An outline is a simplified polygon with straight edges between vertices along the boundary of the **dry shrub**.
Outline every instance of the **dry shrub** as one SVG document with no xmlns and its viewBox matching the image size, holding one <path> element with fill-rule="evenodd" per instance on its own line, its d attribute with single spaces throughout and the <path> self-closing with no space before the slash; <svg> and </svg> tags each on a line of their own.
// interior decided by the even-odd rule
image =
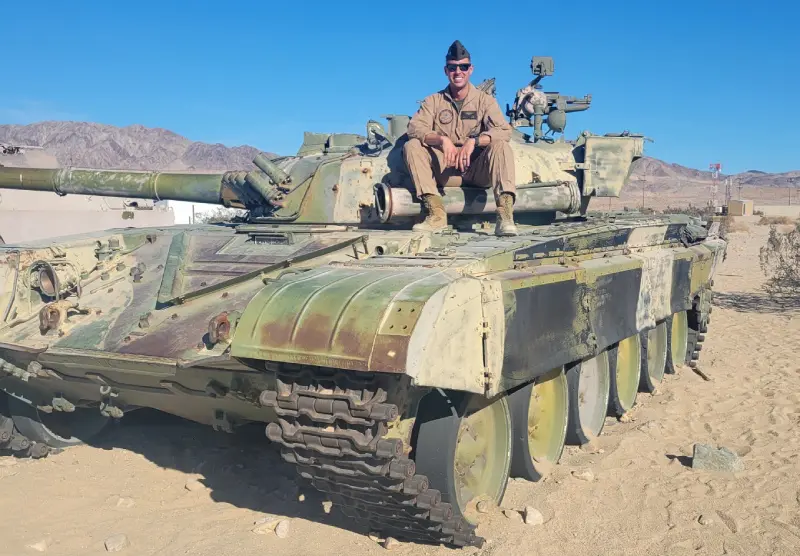
<svg viewBox="0 0 800 556">
<path fill-rule="evenodd" d="M 750 229 L 747 223 L 738 220 L 733 217 L 727 217 L 726 220 L 728 221 L 727 226 L 727 232 L 749 232 Z"/>
<path fill-rule="evenodd" d="M 797 222 L 791 231 L 783 233 L 778 231 L 777 226 L 771 226 L 767 242 L 760 250 L 760 265 L 767 278 L 765 289 L 770 296 L 777 301 L 797 301 L 800 297 L 800 222 Z"/>
<path fill-rule="evenodd" d="M 758 223 L 760 225 L 791 225 L 793 222 L 791 218 L 786 216 L 762 216 Z"/>
<path fill-rule="evenodd" d="M 717 215 L 713 207 L 705 206 L 696 206 L 690 203 L 688 206 L 675 207 L 669 206 L 662 210 L 662 214 L 686 214 L 692 216 L 703 218 L 709 218 Z"/>
</svg>

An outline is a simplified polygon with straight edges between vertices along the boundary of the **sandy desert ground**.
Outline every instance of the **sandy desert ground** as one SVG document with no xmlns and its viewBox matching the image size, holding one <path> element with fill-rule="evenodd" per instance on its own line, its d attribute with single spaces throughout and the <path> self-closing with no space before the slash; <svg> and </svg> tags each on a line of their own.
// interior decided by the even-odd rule
<svg viewBox="0 0 800 556">
<path fill-rule="evenodd" d="M 749 231 L 730 234 L 729 256 L 716 277 L 716 296 L 711 325 L 701 356 L 701 368 L 712 380 L 706 381 L 686 367 L 666 378 L 657 396 L 641 394 L 631 422 L 609 419 L 594 451 L 568 447 L 560 464 L 543 483 L 511 482 L 501 508 L 487 514 L 478 532 L 489 539 L 484 548 L 459 550 L 402 544 L 391 551 L 400 554 L 450 555 L 465 554 L 592 556 L 633 555 L 800 555 L 800 312 L 772 305 L 759 290 L 764 279 L 758 266 L 758 252 L 769 231 L 750 218 Z M 236 437 L 167 417 L 142 412 L 127 417 L 113 435 L 92 446 L 80 446 L 40 460 L 0 459 L 0 555 L 24 555 L 43 550 L 52 555 L 106 554 L 105 539 L 123 533 L 131 544 L 120 553 L 140 555 L 252 555 L 384 554 L 386 549 L 355 529 L 337 512 L 326 513 L 321 496 L 294 488 L 291 469 L 283 465 L 258 428 Z M 735 473 L 700 471 L 688 467 L 695 442 L 729 447 L 741 456 L 746 470 Z M 268 513 L 286 517 L 290 525 L 288 537 L 253 533 L 255 524 Z M 545 524 L 529 525 L 503 514 L 501 509 L 519 509 L 533 505 L 544 515 Z M 571 472 L 591 470 L 593 481 L 578 480 Z"/>
</svg>

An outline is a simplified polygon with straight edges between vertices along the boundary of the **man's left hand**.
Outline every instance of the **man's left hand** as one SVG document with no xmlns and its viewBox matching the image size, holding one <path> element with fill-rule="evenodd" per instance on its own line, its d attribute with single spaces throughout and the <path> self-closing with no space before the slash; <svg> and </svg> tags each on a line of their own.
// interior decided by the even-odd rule
<svg viewBox="0 0 800 556">
<path fill-rule="evenodd" d="M 466 171 L 470 165 L 471 157 L 476 145 L 476 140 L 473 138 L 469 138 L 458 151 L 456 167 L 462 173 Z"/>
</svg>

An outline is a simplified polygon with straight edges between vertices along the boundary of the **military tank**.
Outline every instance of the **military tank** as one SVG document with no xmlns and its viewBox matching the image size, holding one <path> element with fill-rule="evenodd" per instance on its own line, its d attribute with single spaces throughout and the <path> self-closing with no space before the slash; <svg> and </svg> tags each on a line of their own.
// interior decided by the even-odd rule
<svg viewBox="0 0 800 556">
<path fill-rule="evenodd" d="M 480 547 L 478 503 L 499 504 L 511 476 L 537 481 L 557 464 L 566 443 L 582 444 L 601 434 L 607 417 L 621 417 L 680 365 L 695 365 L 710 321 L 712 279 L 727 247 L 706 222 L 684 215 L 605 214 L 588 211 L 591 199 L 619 196 L 646 138 L 627 132 L 598 135 L 583 131 L 571 142 L 562 136 L 568 113 L 589 109 L 591 97 L 576 98 L 542 91 L 540 80 L 554 71 L 551 57 L 532 58 L 533 81 L 519 91 L 507 114 L 515 130 L 512 142 L 518 186 L 515 214 L 519 236 L 494 236 L 494 201 L 486 189 L 463 186 L 442 190 L 450 227 L 441 233 L 415 232 L 411 226 L 423 216 L 401 154 L 408 116 L 386 115 L 387 125 L 369 120 L 365 135 L 306 133 L 297 155 L 272 158 L 256 155 L 255 170 L 205 174 L 64 169 L 0 168 L 0 188 L 209 203 L 246 209 L 246 216 L 220 224 L 116 229 L 0 247 L 0 383 L 9 403 L 0 425 L 0 442 L 7 449 L 35 457 L 84 441 L 137 408 L 154 408 L 229 432 L 244 424 L 262 423 L 267 438 L 297 470 L 300 480 L 325 493 L 342 512 L 372 530 L 406 541 Z M 493 91 L 491 79 L 479 87 Z"/>
</svg>

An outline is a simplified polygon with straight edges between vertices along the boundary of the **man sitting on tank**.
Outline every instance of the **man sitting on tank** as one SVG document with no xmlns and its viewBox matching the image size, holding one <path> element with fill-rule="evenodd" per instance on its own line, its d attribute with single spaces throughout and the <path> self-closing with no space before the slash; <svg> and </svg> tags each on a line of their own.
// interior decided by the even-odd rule
<svg viewBox="0 0 800 556">
<path fill-rule="evenodd" d="M 495 98 L 473 86 L 469 81 L 474 69 L 469 52 L 457 39 L 447 50 L 444 70 L 449 82 L 447 87 L 425 98 L 416 114 L 412 118 L 408 127 L 408 141 L 404 147 L 404 157 L 415 186 L 417 196 L 421 198 L 427 217 L 412 228 L 417 231 L 441 231 L 447 227 L 447 217 L 437 185 L 444 187 L 458 187 L 464 184 L 493 189 L 497 210 L 496 236 L 518 235 L 513 219 L 513 206 L 515 198 L 515 183 L 513 155 L 510 144 L 512 128 L 505 119 Z"/>
</svg>

